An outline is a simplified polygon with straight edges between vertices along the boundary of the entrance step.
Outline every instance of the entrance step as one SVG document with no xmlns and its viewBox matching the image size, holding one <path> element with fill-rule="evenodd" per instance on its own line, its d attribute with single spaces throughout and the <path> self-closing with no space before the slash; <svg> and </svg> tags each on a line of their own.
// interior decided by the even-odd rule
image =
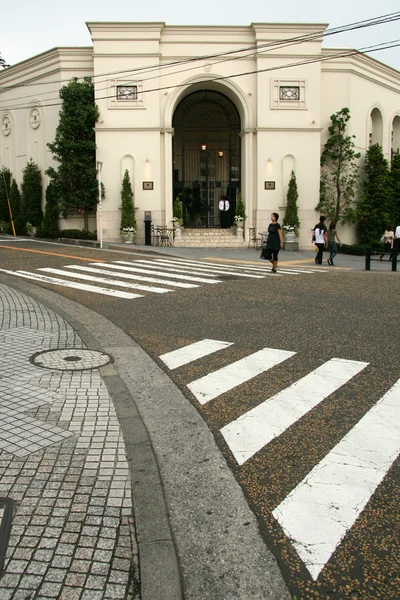
<svg viewBox="0 0 400 600">
<path fill-rule="evenodd" d="M 236 228 L 235 227 L 228 229 L 208 229 L 204 228 L 200 229 L 182 229 L 182 239 L 174 239 L 174 247 L 209 247 L 220 248 L 224 247 L 241 248 L 246 246 L 244 239 L 238 239 L 236 236 Z"/>
</svg>

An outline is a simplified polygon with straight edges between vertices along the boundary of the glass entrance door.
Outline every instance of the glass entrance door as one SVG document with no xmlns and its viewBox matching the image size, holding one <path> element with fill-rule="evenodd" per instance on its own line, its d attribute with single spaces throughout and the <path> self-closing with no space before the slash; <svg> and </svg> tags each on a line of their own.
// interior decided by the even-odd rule
<svg viewBox="0 0 400 600">
<path fill-rule="evenodd" d="M 175 133 L 174 138 L 174 199 L 178 196 L 182 203 L 184 223 L 185 227 L 220 227 L 219 201 L 223 198 L 229 199 L 230 204 L 229 213 L 227 217 L 228 225 L 233 223 L 237 196 L 240 189 L 240 119 L 235 106 L 228 98 L 216 92 L 203 91 L 192 94 L 184 99 L 176 110 L 173 123 Z"/>
</svg>

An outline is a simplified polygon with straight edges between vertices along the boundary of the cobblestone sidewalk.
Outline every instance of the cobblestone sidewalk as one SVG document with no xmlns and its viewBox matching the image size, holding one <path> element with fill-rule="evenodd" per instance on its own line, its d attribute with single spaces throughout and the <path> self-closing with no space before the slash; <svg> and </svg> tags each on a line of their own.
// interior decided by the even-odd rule
<svg viewBox="0 0 400 600">
<path fill-rule="evenodd" d="M 59 315 L 23 294 L 0 284 L 0 496 L 14 500 L 12 528 L 0 583 L 0 600 L 139 600 L 139 567 L 132 508 L 132 491 L 122 434 L 113 405 L 97 365 L 104 364 L 109 357 L 85 350 L 84 344 L 73 329 Z M 74 351 L 51 353 L 60 349 L 69 349 Z"/>
</svg>

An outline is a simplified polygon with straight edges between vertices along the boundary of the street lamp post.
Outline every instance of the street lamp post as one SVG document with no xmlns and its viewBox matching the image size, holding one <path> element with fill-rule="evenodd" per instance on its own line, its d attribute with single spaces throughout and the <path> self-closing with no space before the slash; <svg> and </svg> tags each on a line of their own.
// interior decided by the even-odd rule
<svg viewBox="0 0 400 600">
<path fill-rule="evenodd" d="M 102 198 L 101 177 L 101 172 L 103 164 L 101 161 L 97 161 L 98 181 L 98 187 L 99 209 L 99 218 L 100 240 L 100 248 L 103 248 L 103 238 L 102 217 Z"/>
</svg>

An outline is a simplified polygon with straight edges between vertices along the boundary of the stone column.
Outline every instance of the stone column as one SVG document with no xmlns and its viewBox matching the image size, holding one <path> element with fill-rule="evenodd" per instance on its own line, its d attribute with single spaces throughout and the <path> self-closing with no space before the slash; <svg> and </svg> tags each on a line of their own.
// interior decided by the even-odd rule
<svg viewBox="0 0 400 600">
<path fill-rule="evenodd" d="M 173 167 L 172 142 L 173 132 L 173 128 L 163 130 L 164 138 L 164 205 L 165 223 L 168 227 L 172 227 L 173 209 L 173 191 L 172 187 L 173 183 L 172 179 Z"/>
</svg>

